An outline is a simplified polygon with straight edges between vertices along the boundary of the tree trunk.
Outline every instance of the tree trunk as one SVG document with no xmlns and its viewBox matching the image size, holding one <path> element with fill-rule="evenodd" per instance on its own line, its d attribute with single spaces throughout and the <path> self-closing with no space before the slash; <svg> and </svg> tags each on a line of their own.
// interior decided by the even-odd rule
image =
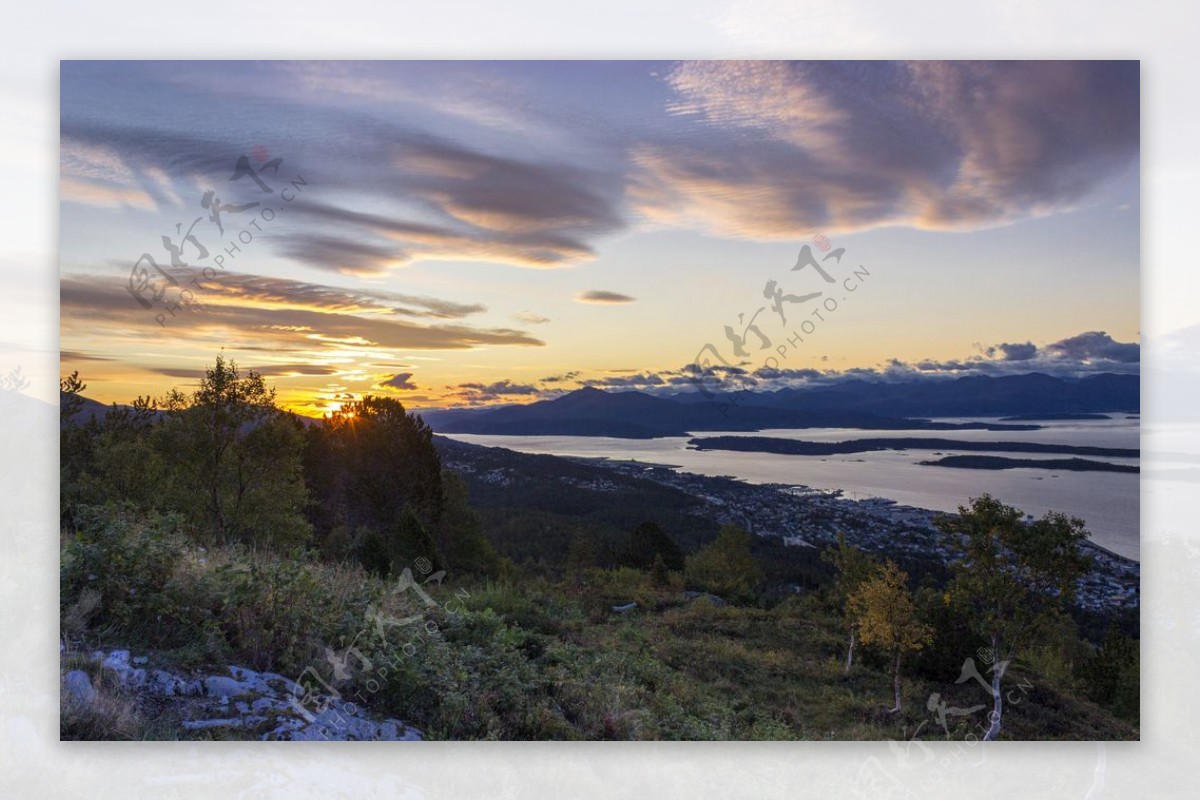
<svg viewBox="0 0 1200 801">
<path fill-rule="evenodd" d="M 848 675 L 852 665 L 854 652 L 856 641 L 856 631 L 851 629 L 848 648 L 844 671 L 844 675 Z"/>
<path fill-rule="evenodd" d="M 990 718 L 990 725 L 982 741 L 995 741 L 1001 730 L 1002 701 L 1001 686 L 1001 680 L 1005 664 L 999 659 L 998 636 L 992 635 L 992 653 L 994 662 L 992 668 L 992 688 L 994 704 L 994 708 Z"/>
<path fill-rule="evenodd" d="M 901 659 L 900 652 L 897 651 L 894 658 L 893 670 L 895 706 L 888 713 L 893 714 L 898 713 L 901 709 L 901 690 L 900 669 Z"/>
</svg>

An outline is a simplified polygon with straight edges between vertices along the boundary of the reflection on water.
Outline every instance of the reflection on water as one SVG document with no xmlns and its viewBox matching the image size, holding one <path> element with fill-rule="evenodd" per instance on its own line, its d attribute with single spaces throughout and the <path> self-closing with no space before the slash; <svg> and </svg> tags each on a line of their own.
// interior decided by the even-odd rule
<svg viewBox="0 0 1200 801">
<path fill-rule="evenodd" d="M 950 511 L 985 491 L 1034 516 L 1052 510 L 1083 518 L 1095 542 L 1123 556 L 1139 559 L 1139 476 L 1135 474 L 1057 471 L 1024 468 L 998 471 L 922 466 L 918 462 L 933 458 L 931 450 L 880 451 L 832 456 L 800 456 L 722 451 L 698 451 L 687 449 L 688 437 L 635 440 L 600 437 L 552 436 L 513 436 L 456 434 L 448 436 L 468 443 L 507 448 L 522 452 L 566 456 L 629 459 L 675 465 L 686 471 L 707 475 L 728 475 L 753 483 L 801 484 L 820 489 L 842 489 L 849 498 L 884 497 L 912 506 Z M 1117 417 L 1111 420 L 1046 422 L 1039 431 L 882 431 L 851 429 L 764 430 L 753 435 L 819 441 L 835 441 L 881 437 L 931 437 L 982 442 L 1029 442 L 1129 448 L 1139 447 L 1138 421 Z M 997 453 L 1014 458 L 1055 458 L 1050 454 Z M 1118 463 L 1137 464 L 1137 459 L 1085 457 Z M 950 456 L 961 452 L 947 449 L 937 453 Z M 702 436 L 716 436 L 726 432 L 703 432 Z M 732 436 L 747 436 L 746 432 L 728 432 Z"/>
</svg>

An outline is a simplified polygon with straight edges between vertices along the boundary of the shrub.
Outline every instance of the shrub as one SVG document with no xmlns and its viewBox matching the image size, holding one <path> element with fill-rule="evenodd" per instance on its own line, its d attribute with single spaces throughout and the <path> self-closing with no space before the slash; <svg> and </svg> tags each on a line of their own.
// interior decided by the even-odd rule
<svg viewBox="0 0 1200 801">
<path fill-rule="evenodd" d="M 732 525 L 726 525 L 721 530 L 717 539 L 687 559 L 686 576 L 688 583 L 696 588 L 727 598 L 745 600 L 753 597 L 754 590 L 762 580 L 762 573 L 750 550 L 752 535 Z"/>
<path fill-rule="evenodd" d="M 62 612 L 76 609 L 85 595 L 99 594 L 99 603 L 86 599 L 85 604 L 93 608 L 94 622 L 126 629 L 157 617 L 163 598 L 163 590 L 170 580 L 183 553 L 184 547 L 177 516 L 138 513 L 128 504 L 84 507 L 77 509 L 76 520 L 79 528 L 70 538 L 62 554 L 60 581 Z"/>
</svg>

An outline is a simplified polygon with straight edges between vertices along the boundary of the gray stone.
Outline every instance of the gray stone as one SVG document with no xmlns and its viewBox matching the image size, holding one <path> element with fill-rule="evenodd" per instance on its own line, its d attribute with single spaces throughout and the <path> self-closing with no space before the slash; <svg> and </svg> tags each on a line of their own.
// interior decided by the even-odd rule
<svg viewBox="0 0 1200 801">
<path fill-rule="evenodd" d="M 145 691 L 161 698 L 197 697 L 197 701 L 188 704 L 189 715 L 195 718 L 182 723 L 186 730 L 221 728 L 248 729 L 270 723 L 276 727 L 260 737 L 265 740 L 421 740 L 421 732 L 396 719 L 374 720 L 363 710 L 352 704 L 339 703 L 340 695 L 308 697 L 303 687 L 278 673 L 260 672 L 236 665 L 228 665 L 229 676 L 217 675 L 194 677 L 154 668 L 147 657 L 131 658 L 129 650 L 114 650 L 110 652 L 96 651 L 92 656 L 94 661 L 113 673 L 121 684 L 143 687 Z M 72 703 L 92 704 L 97 694 L 85 672 L 73 671 L 64 677 L 64 687 Z M 300 706 L 296 699 L 307 698 L 306 707 Z"/>
<path fill-rule="evenodd" d="M 290 695 L 301 697 L 305 694 L 303 687 L 293 680 L 276 673 L 267 672 L 260 674 L 261 678 L 274 688 L 279 687 L 286 693 Z"/>
<path fill-rule="evenodd" d="M 194 720 L 184 721 L 182 725 L 187 729 L 193 730 L 224 727 L 251 727 L 266 722 L 266 718 L 262 717 L 244 717 L 242 718 L 228 718 L 204 720 Z"/>
<path fill-rule="evenodd" d="M 205 694 L 210 697 L 233 697 L 248 694 L 251 688 L 245 684 L 229 677 L 211 676 L 203 679 Z"/>
<path fill-rule="evenodd" d="M 148 688 L 154 693 L 165 696 L 174 696 L 181 693 L 182 686 L 183 682 L 168 672 L 161 670 L 154 670 L 148 682 Z"/>
<path fill-rule="evenodd" d="M 85 707 L 90 706 L 95 700 L 97 694 L 95 689 L 92 685 L 89 676 L 81 670 L 73 670 L 66 675 L 64 682 L 68 697 L 72 703 Z"/>
</svg>

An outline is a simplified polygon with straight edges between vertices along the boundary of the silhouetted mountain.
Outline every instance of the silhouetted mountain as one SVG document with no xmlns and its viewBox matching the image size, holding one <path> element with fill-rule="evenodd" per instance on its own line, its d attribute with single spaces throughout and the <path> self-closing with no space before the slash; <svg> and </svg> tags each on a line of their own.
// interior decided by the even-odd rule
<svg viewBox="0 0 1200 801">
<path fill-rule="evenodd" d="M 1049 414 L 1054 415 L 1111 412 L 1137 412 L 1140 408 L 1140 381 L 1138 375 L 1118 374 L 1101 374 L 1076 380 L 1032 373 L 999 377 L 972 376 L 942 381 L 925 380 L 896 383 L 877 383 L 855 380 L 827 388 L 805 389 L 787 389 L 757 394 L 753 403 L 789 409 L 837 409 L 867 411 L 894 416 L 953 417 Z"/>
<path fill-rule="evenodd" d="M 72 422 L 80 425 L 84 424 L 90 419 L 94 418 L 98 421 L 103 421 L 106 414 L 112 407 L 81 395 L 77 396 L 82 403 L 79 409 L 72 417 Z M 67 393 L 60 392 L 60 404 L 66 399 Z"/>
<path fill-rule="evenodd" d="M 952 424 L 900 418 L 865 410 L 829 408 L 795 409 L 763 404 L 766 396 L 748 394 L 737 404 L 714 401 L 688 402 L 630 391 L 610 393 L 594 388 L 584 388 L 552 400 L 488 410 L 450 410 L 421 412 L 423 417 L 438 433 L 604 436 L 627 438 L 647 438 L 665 436 L 684 436 L 695 431 L 755 431 L 772 428 L 821 428 L 904 429 L 953 430 L 963 428 L 991 428 L 1005 430 L 1033 430 L 1037 425 Z"/>
</svg>

